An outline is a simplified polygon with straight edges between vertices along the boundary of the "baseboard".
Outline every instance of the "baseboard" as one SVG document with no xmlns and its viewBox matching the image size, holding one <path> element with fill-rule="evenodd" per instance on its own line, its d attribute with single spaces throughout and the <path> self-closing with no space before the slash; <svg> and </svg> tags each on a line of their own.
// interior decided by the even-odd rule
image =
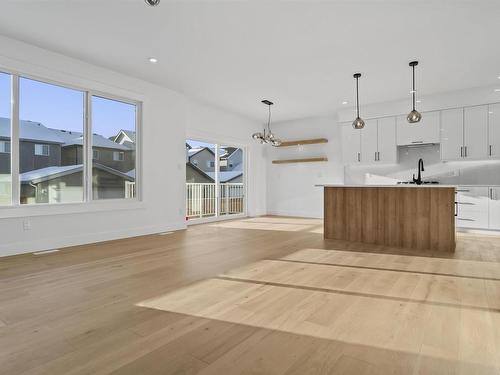
<svg viewBox="0 0 500 375">
<path fill-rule="evenodd" d="M 186 229 L 186 223 L 168 223 L 166 224 L 135 228 L 124 230 L 110 231 L 85 234 L 74 236 L 70 236 L 59 238 L 45 239 L 33 241 L 19 242 L 0 245 L 0 257 L 23 254 L 54 249 L 100 242 L 127 238 L 164 232 Z"/>
</svg>

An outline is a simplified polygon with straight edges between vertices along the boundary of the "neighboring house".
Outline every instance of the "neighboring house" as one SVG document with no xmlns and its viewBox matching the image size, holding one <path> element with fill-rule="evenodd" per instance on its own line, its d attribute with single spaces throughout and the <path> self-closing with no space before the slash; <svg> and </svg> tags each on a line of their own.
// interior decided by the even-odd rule
<svg viewBox="0 0 500 375">
<path fill-rule="evenodd" d="M 112 141 L 119 144 L 123 145 L 131 149 L 135 149 L 136 139 L 136 133 L 135 131 L 125 130 L 122 129 L 116 136 L 112 137 L 111 138 Z"/>
<path fill-rule="evenodd" d="M 190 163 L 205 172 L 213 172 L 215 168 L 215 154 L 213 150 L 207 147 L 201 147 L 199 148 L 192 148 L 188 150 L 188 158 Z"/>
<path fill-rule="evenodd" d="M 215 151 L 208 147 L 200 147 L 194 148 L 186 142 L 186 182 L 197 183 L 215 183 Z M 219 152 L 220 156 L 220 168 L 219 177 L 220 183 L 243 183 L 243 154 L 241 149 L 230 147 L 225 148 L 221 148 Z"/>
<path fill-rule="evenodd" d="M 68 131 L 48 128 L 40 123 L 20 120 L 20 163 L 21 203 L 40 203 L 82 201 L 82 193 L 83 134 L 79 132 Z M 93 180 L 95 188 L 94 198 L 121 198 L 126 196 L 126 185 L 135 180 L 135 151 L 129 147 L 112 141 L 95 133 L 92 138 L 94 166 Z M 0 174 L 10 174 L 10 119 L 0 117 Z M 128 174 L 134 170 L 134 177 Z"/>
</svg>

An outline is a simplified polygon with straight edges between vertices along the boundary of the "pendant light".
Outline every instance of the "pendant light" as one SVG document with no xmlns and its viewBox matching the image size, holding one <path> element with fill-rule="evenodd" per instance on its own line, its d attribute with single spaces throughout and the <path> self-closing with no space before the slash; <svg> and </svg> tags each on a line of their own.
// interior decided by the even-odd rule
<svg viewBox="0 0 500 375">
<path fill-rule="evenodd" d="M 145 0 L 146 4 L 150 5 L 151 6 L 157 6 L 160 2 L 160 0 Z"/>
<path fill-rule="evenodd" d="M 356 82 L 356 119 L 353 121 L 352 125 L 354 129 L 360 129 L 364 128 L 365 124 L 364 120 L 360 118 L 359 111 L 359 86 L 358 81 L 361 76 L 361 73 L 355 73 L 353 77 L 355 78 Z"/>
<path fill-rule="evenodd" d="M 416 105 L 416 99 L 415 78 L 415 66 L 419 65 L 418 64 L 418 61 L 413 61 L 408 64 L 412 67 L 412 102 L 413 106 L 412 110 L 407 116 L 407 121 L 410 123 L 416 123 L 420 121 L 422 117 L 422 115 L 417 111 L 415 107 Z"/>
<path fill-rule="evenodd" d="M 268 106 L 268 115 L 267 130 L 266 134 L 266 128 L 264 128 L 262 133 L 260 132 L 255 133 L 252 135 L 252 139 L 260 141 L 261 144 L 266 144 L 268 143 L 275 147 L 281 146 L 281 140 L 276 137 L 272 132 L 270 127 L 271 117 L 271 107 L 274 103 L 268 100 L 261 100 L 262 103 Z"/>
</svg>

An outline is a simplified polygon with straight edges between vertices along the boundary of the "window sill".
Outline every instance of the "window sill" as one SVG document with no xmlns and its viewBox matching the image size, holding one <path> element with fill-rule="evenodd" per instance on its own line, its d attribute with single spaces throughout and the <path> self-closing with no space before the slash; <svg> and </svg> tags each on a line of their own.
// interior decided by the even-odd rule
<svg viewBox="0 0 500 375">
<path fill-rule="evenodd" d="M 24 217 L 62 215 L 80 213 L 86 213 L 110 211 L 123 210 L 129 210 L 144 209 L 146 206 L 144 202 L 135 199 L 127 200 L 118 199 L 116 200 L 90 202 L 70 203 L 42 204 L 37 204 L 17 206 L 8 206 L 0 207 L 0 219 Z"/>
</svg>

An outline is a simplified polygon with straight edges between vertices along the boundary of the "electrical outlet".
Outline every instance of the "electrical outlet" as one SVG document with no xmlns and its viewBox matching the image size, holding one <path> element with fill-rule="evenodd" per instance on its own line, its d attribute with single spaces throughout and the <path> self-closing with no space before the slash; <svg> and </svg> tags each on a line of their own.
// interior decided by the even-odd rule
<svg viewBox="0 0 500 375">
<path fill-rule="evenodd" d="M 23 220 L 23 229 L 24 231 L 28 231 L 31 230 L 31 221 L 27 219 Z"/>
</svg>

